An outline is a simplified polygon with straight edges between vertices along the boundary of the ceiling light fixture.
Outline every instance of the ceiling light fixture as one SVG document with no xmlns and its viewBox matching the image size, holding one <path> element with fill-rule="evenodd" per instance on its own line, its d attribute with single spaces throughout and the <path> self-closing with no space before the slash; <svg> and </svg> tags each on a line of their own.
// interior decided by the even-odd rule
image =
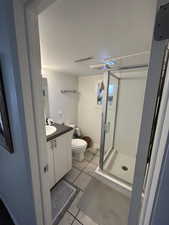
<svg viewBox="0 0 169 225">
<path fill-rule="evenodd" d="M 105 61 L 105 64 L 110 67 L 111 67 L 117 64 L 117 62 L 113 60 L 109 60 L 111 61 Z"/>
</svg>

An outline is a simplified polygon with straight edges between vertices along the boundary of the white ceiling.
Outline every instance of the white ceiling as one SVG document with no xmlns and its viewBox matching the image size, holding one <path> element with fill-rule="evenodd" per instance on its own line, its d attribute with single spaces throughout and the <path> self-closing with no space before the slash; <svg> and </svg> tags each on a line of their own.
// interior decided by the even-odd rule
<svg viewBox="0 0 169 225">
<path fill-rule="evenodd" d="M 58 0 L 51 5 L 44 11 L 40 14 L 39 19 L 40 38 L 42 61 L 42 66 L 56 70 L 76 75 L 91 75 L 96 72 L 89 68 L 89 64 L 97 64 L 103 62 L 104 59 L 111 56 L 116 57 L 147 51 L 150 49 L 156 4 L 156 0 Z M 90 55 L 96 58 L 85 63 L 74 63 L 74 60 L 81 58 L 89 57 Z M 145 59 L 142 59 L 139 64 L 144 63 Z"/>
</svg>

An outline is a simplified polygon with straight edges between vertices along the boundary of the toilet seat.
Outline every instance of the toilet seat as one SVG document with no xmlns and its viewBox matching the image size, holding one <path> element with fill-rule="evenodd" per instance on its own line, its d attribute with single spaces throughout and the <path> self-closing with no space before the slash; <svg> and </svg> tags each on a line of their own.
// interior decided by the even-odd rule
<svg viewBox="0 0 169 225">
<path fill-rule="evenodd" d="M 85 148 L 85 150 L 87 146 L 87 142 L 81 139 L 72 139 L 72 149 L 75 150 L 81 150 Z"/>
<path fill-rule="evenodd" d="M 78 161 L 82 161 L 84 158 L 84 153 L 86 150 L 87 146 L 87 142 L 85 140 L 81 139 L 72 139 L 72 150 L 73 158 L 77 160 Z"/>
</svg>

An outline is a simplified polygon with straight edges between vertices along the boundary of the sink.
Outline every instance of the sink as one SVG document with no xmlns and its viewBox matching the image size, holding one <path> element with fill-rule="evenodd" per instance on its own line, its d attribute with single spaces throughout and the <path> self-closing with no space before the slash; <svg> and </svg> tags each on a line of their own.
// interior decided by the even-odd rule
<svg viewBox="0 0 169 225">
<path fill-rule="evenodd" d="M 47 136 L 51 135 L 57 131 L 57 128 L 53 126 L 46 125 L 45 128 L 46 126 L 46 136 Z"/>
</svg>

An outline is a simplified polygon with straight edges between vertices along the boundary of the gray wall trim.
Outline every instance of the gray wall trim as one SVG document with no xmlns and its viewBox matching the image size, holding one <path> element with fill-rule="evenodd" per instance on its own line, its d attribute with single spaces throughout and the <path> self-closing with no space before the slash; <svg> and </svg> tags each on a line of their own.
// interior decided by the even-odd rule
<svg viewBox="0 0 169 225">
<path fill-rule="evenodd" d="M 24 109 L 23 100 L 23 95 L 21 85 L 21 76 L 18 58 L 14 13 L 14 6 L 12 0 L 6 0 L 4 1 L 0 1 L 0 31 L 1 35 L 0 48 L 0 55 L 2 66 L 5 89 L 10 121 L 12 135 L 13 139 L 14 147 L 14 153 L 10 154 L 0 147 L 0 195 L 8 209 L 16 225 L 37 225 L 36 220 L 34 202 L 32 184 L 30 163 L 28 159 L 29 159 L 29 153 L 27 136 L 26 129 Z"/>
<path fill-rule="evenodd" d="M 168 135 L 165 152 L 163 158 L 163 162 L 159 178 L 159 181 L 156 193 L 156 196 L 152 213 L 151 217 L 151 221 L 150 224 L 153 225 L 157 225 L 161 224 L 164 225 L 168 225 L 169 223 L 168 203 L 169 189 L 169 148 L 169 135 Z"/>
<path fill-rule="evenodd" d="M 164 55 L 168 40 L 166 40 L 159 42 L 155 41 L 153 36 L 150 61 L 148 72 L 148 75 L 146 87 L 144 103 L 140 133 L 140 135 L 136 159 L 136 163 L 134 180 L 130 211 L 129 214 L 128 225 L 138 225 L 141 207 L 141 196 L 143 188 L 145 171 L 146 169 L 147 157 L 150 138 L 151 130 L 152 126 L 156 100 L 159 84 Z M 162 3 L 163 2 L 159 1 L 157 9 L 159 8 Z"/>
</svg>

